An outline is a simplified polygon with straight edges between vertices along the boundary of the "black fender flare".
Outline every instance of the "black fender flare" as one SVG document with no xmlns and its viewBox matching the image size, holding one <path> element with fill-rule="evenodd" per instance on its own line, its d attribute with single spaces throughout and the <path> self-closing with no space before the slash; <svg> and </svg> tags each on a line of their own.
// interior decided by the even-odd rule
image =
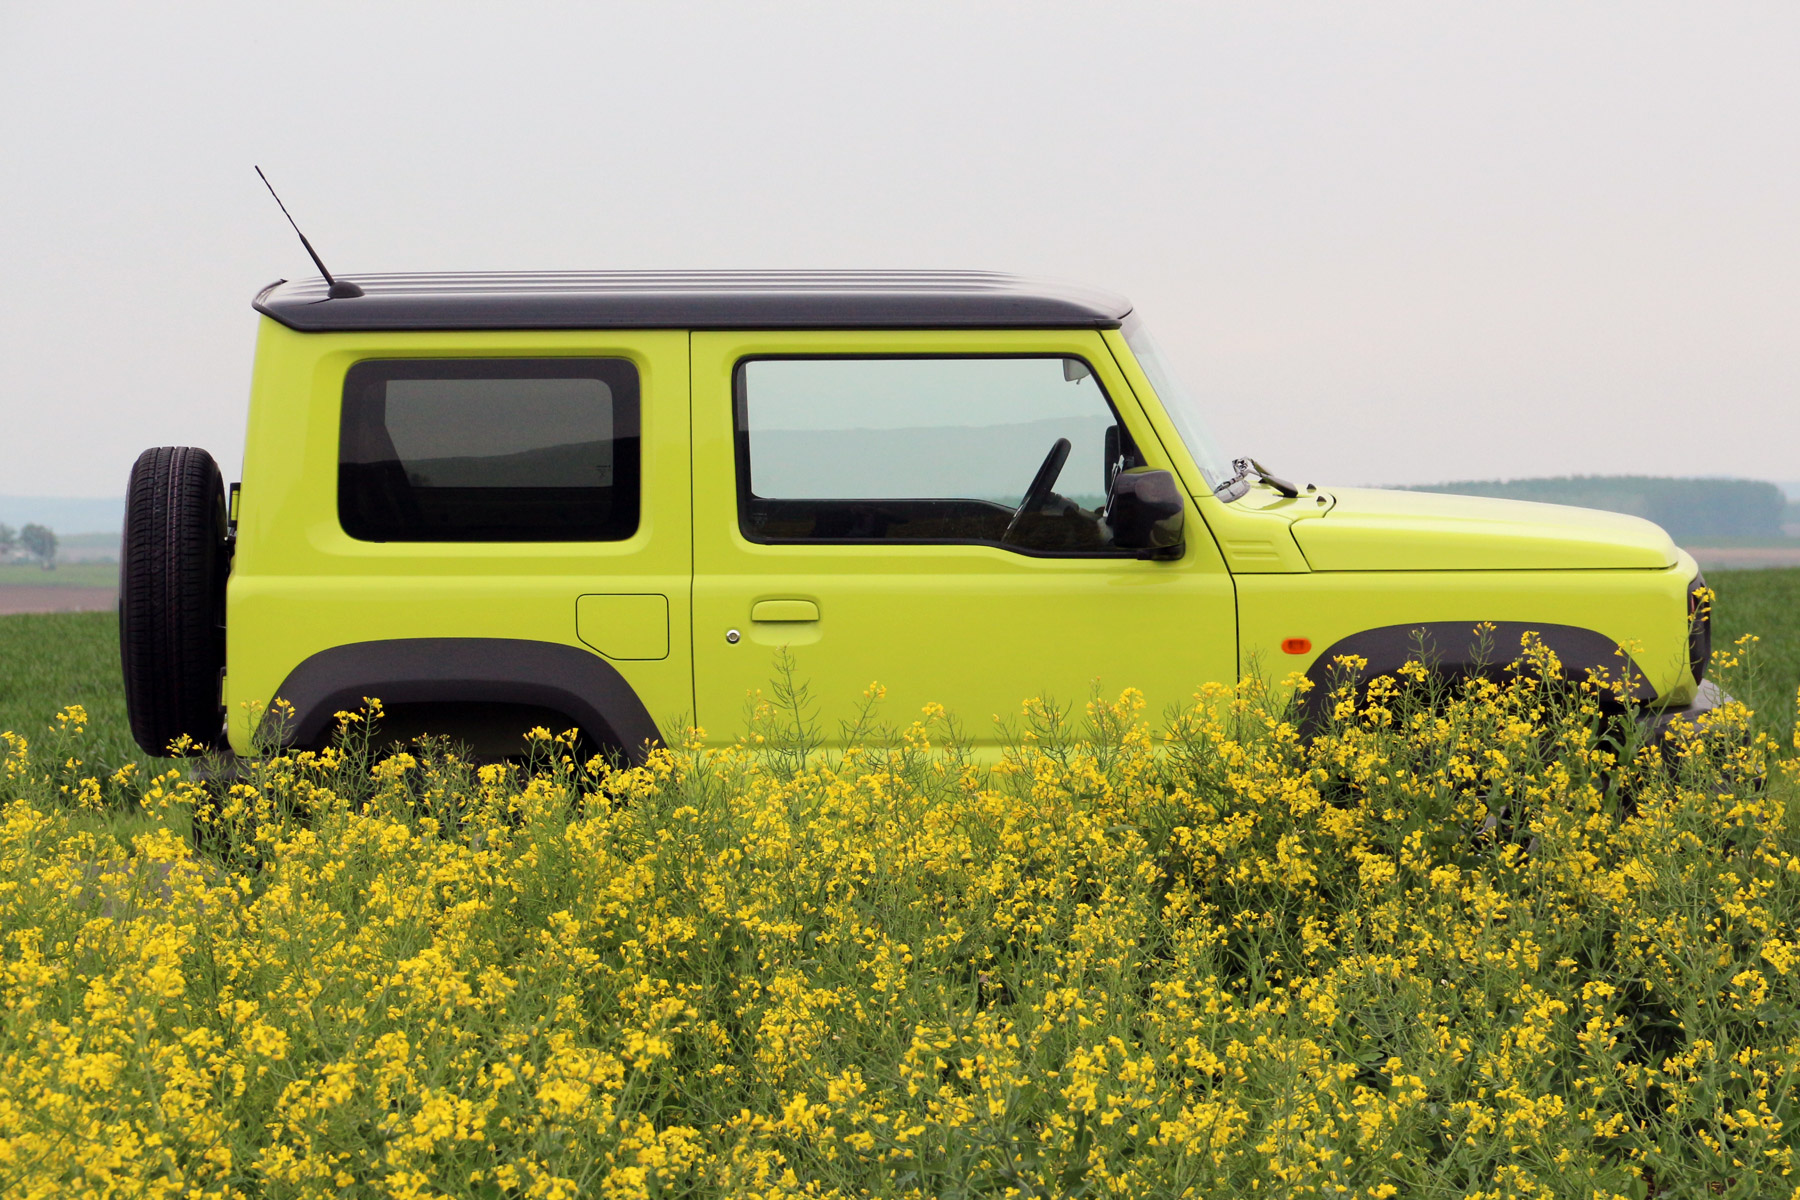
<svg viewBox="0 0 1800 1200">
<path fill-rule="evenodd" d="M 339 711 L 356 710 L 367 696 L 392 705 L 440 702 L 465 702 L 531 705 L 559 710 L 590 735 L 620 749 L 631 763 L 641 763 L 648 749 L 664 744 L 658 728 L 633 688 L 612 665 L 593 652 L 568 645 L 532 640 L 496 638 L 417 638 L 356 642 L 333 647 L 307 657 L 290 672 L 275 695 L 295 708 L 282 731 L 282 743 L 292 746 L 320 745 Z"/>
<path fill-rule="evenodd" d="M 1361 687 L 1376 678 L 1392 675 L 1409 661 L 1421 661 L 1439 676 L 1462 677 L 1481 675 L 1496 679 L 1520 657 L 1522 637 L 1533 632 L 1557 656 L 1566 679 L 1579 680 L 1595 669 L 1608 679 L 1626 681 L 1630 697 L 1643 703 L 1655 700 L 1657 694 L 1636 662 L 1613 640 L 1592 629 L 1567 625 L 1512 621 L 1439 621 L 1386 626 L 1360 631 L 1336 641 L 1316 658 L 1305 674 L 1311 685 L 1302 704 L 1303 725 L 1310 730 L 1322 729 L 1330 714 L 1330 692 L 1345 681 Z M 1353 674 L 1335 660 L 1350 655 L 1366 660 L 1366 665 Z"/>
</svg>

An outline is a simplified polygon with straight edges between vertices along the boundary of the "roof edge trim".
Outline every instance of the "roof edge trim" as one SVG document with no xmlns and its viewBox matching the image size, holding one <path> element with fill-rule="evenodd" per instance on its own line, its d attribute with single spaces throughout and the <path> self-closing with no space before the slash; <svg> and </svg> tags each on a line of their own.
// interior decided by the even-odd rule
<svg viewBox="0 0 1800 1200">
<path fill-rule="evenodd" d="M 364 289 L 361 297 L 330 299 L 322 280 L 276 281 L 256 294 L 253 308 L 290 329 L 302 332 L 668 328 L 713 329 L 899 328 L 1118 328 L 1132 309 L 1123 297 L 1082 286 L 986 272 L 931 272 L 913 271 L 747 272 L 576 272 L 373 275 L 350 276 Z"/>
</svg>

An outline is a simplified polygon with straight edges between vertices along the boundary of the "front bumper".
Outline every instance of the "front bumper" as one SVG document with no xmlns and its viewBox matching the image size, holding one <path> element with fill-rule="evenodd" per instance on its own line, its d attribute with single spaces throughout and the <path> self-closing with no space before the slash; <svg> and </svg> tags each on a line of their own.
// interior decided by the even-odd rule
<svg viewBox="0 0 1800 1200">
<path fill-rule="evenodd" d="M 1658 743 L 1678 725 L 1696 726 L 1699 716 L 1732 702 L 1732 698 L 1709 679 L 1699 685 L 1694 700 L 1687 705 L 1643 712 L 1638 718 L 1647 743 Z"/>
</svg>

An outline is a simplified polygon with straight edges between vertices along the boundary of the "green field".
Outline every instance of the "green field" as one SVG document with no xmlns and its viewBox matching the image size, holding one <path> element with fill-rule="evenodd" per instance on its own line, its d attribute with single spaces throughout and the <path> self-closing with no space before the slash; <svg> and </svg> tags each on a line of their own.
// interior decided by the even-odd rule
<svg viewBox="0 0 1800 1200">
<path fill-rule="evenodd" d="M 79 703 L 87 708 L 109 765 L 140 757 L 129 736 L 120 684 L 115 616 L 110 613 L 63 613 L 55 614 L 0 616 L 0 729 L 39 730 L 64 704 Z M 1760 639 L 1744 673 L 1728 682 L 1734 693 L 1757 709 L 1767 728 L 1784 737 L 1793 726 L 1796 687 L 1800 685 L 1800 569 L 1717 571 L 1707 577 L 1717 593 L 1714 643 L 1725 647 L 1747 632 Z M 35 574 L 75 582 L 75 568 Z"/>
<path fill-rule="evenodd" d="M 115 615 L 109 612 L 0 615 L 0 726 L 35 738 L 63 705 L 80 704 L 88 710 L 102 765 L 110 769 L 143 757 L 132 741 L 124 707 Z"/>
<path fill-rule="evenodd" d="M 22 586 L 73 587 L 87 586 L 104 587 L 117 587 L 120 569 L 116 563 L 65 563 L 47 571 L 36 564 L 20 563 L 0 563 L 0 587 Z"/>
<path fill-rule="evenodd" d="M 1726 647 L 1748 633 L 1759 639 L 1748 658 L 1742 678 L 1727 681 L 1737 695 L 1757 710 L 1765 728 L 1786 739 L 1794 725 L 1796 688 L 1800 686 L 1800 568 L 1709 572 L 1707 577 L 1715 592 L 1715 647 Z"/>
</svg>

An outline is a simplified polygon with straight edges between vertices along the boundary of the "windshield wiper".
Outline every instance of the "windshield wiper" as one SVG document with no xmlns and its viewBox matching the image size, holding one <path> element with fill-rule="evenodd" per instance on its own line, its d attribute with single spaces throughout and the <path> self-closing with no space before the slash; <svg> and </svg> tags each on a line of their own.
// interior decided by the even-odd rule
<svg viewBox="0 0 1800 1200">
<path fill-rule="evenodd" d="M 1214 487 L 1215 494 L 1223 494 L 1246 482 L 1253 475 L 1287 498 L 1297 498 L 1300 490 L 1295 485 L 1269 472 L 1252 458 L 1237 458 L 1232 460 L 1232 466 L 1235 473 L 1232 478 Z M 1237 492 L 1230 499 L 1243 493 Z"/>
</svg>

